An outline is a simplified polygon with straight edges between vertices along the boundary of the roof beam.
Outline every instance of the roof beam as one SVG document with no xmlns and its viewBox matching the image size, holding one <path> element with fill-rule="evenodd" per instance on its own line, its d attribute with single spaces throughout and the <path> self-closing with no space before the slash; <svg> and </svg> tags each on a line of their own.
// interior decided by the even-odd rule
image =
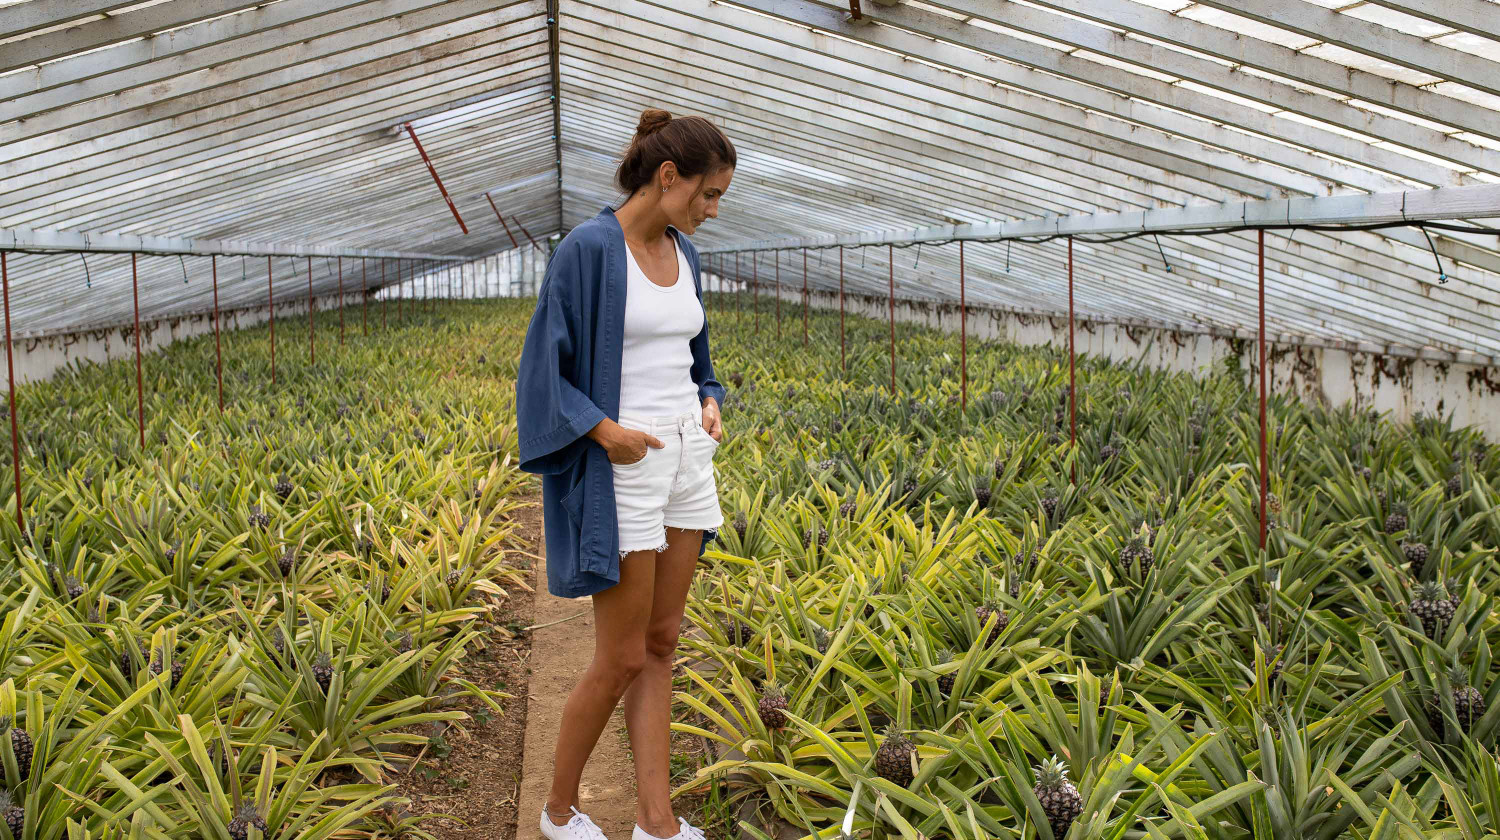
<svg viewBox="0 0 1500 840">
<path fill-rule="evenodd" d="M 894 231 L 876 231 L 829 236 L 795 237 L 705 249 L 702 253 L 722 253 L 814 247 L 819 248 L 975 240 L 1002 240 L 1055 235 L 1106 235 L 1148 232 L 1172 234 L 1242 226 L 1276 228 L 1297 225 L 1396 224 L 1408 221 L 1491 218 L 1500 217 L 1500 185 L 1480 185 L 1393 193 L 1269 200 L 1114 213 L 1027 219 L 1013 222 L 936 226 Z"/>
<path fill-rule="evenodd" d="M 1144 100 L 1295 145 L 1373 167 L 1433 186 L 1459 185 L 1457 172 L 1298 120 L 1280 119 L 1268 128 L 1266 112 L 1140 73 L 1122 72 L 1115 67 L 909 5 L 871 9 L 867 17 L 889 25 L 885 27 L 854 26 L 825 6 L 808 0 L 734 0 L 738 3 L 835 31 L 848 38 L 915 55 L 956 70 L 991 77 L 999 82 L 1133 116 L 1141 109 L 1110 94 Z M 1264 104 L 1268 109 L 1295 114 L 1461 165 L 1500 175 L 1500 153 L 1411 122 L 1365 110 L 1193 56 L 1137 40 L 1119 38 L 1115 33 L 1038 9 L 1010 5 L 1002 19 L 988 0 L 951 0 L 935 4 L 950 10 L 1046 37 L 1133 64 Z M 912 37 L 901 30 L 963 46 L 965 51 L 934 51 L 925 39 Z M 968 49 L 1004 59 L 1005 63 L 985 61 Z"/>
<path fill-rule="evenodd" d="M 32 0 L 7 7 L 0 16 L 0 40 L 13 38 L 34 31 L 56 27 L 71 22 L 97 16 L 123 8 L 139 4 L 142 0 Z"/>
<path fill-rule="evenodd" d="M 1468 86 L 1495 95 L 1500 95 L 1500 63 L 1469 53 L 1447 47 L 1432 41 L 1300 0 L 1270 4 L 1260 4 L 1219 0 L 1196 0 L 1199 4 L 1343 48 L 1377 59 Z M 1500 17 L 1500 12 L 1489 10 L 1488 18 Z"/>
<path fill-rule="evenodd" d="M 82 23 L 60 30 L 35 35 L 5 44 L 0 56 L 0 73 L 47 61 L 71 54 L 85 52 L 255 7 L 265 0 L 193 0 L 187 3 L 166 3 Z"/>
<path fill-rule="evenodd" d="M 288 257 L 331 257 L 417 259 L 444 261 L 462 261 L 470 258 L 450 255 L 351 248 L 333 245 L 253 242 L 237 240 L 128 235 L 15 227 L 0 229 L 0 250 L 36 251 L 71 253 L 127 253 L 166 255 Z"/>
<path fill-rule="evenodd" d="M 1367 2 L 1395 11 L 1418 17 L 1461 31 L 1500 41 L 1500 13 L 1487 0 L 1367 0 Z"/>
<path fill-rule="evenodd" d="M 1369 102 L 1427 120 L 1449 125 L 1492 139 L 1500 139 L 1500 124 L 1490 109 L 1258 39 L 1164 12 L 1133 0 L 1033 0 L 1037 5 L 1160 41 L 1200 54 L 1205 54 L 1294 81 Z M 1036 16 L 1026 14 L 1026 7 L 1012 2 L 995 2 L 980 16 L 1017 29 Z M 1104 45 L 1116 45 L 1118 53 L 1106 46 L 1103 53 L 1143 66 L 1138 55 L 1143 49 L 1115 32 L 1088 32 Z M 930 0 L 930 4 L 962 12 L 979 4 L 972 0 Z M 1088 30 L 1065 18 L 1058 21 L 1069 30 L 1082 34 Z M 1175 61 L 1168 50 L 1154 50 L 1165 61 Z M 1238 83 L 1254 88 L 1248 80 Z M 1180 71 L 1169 69 L 1161 71 L 1176 74 Z M 1086 47 L 1099 51 L 1099 45 Z M 1042 36 L 1054 38 L 1056 33 Z"/>
</svg>

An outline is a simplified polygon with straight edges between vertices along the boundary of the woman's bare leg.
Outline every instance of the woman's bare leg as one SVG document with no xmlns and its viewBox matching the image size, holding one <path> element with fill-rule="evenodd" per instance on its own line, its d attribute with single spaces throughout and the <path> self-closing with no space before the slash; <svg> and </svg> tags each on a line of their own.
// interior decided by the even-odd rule
<svg viewBox="0 0 1500 840">
<path fill-rule="evenodd" d="M 654 593 L 650 599 L 651 609 L 644 639 L 645 663 L 624 696 L 624 708 L 634 760 L 637 780 L 637 824 L 651 836 L 665 838 L 678 834 L 678 829 L 670 798 L 670 723 L 672 688 L 672 665 L 676 652 L 686 599 L 696 567 L 701 546 L 701 531 L 667 528 L 668 548 L 657 555 Z"/>
<path fill-rule="evenodd" d="M 583 769 L 617 704 L 645 666 L 647 625 L 651 615 L 657 551 L 630 552 L 620 563 L 620 583 L 592 596 L 596 635 L 595 650 L 591 664 L 570 693 L 563 712 L 555 753 L 554 776 L 546 807 L 555 824 L 564 825 L 572 815 L 570 807 L 578 805 L 578 792 Z"/>
</svg>

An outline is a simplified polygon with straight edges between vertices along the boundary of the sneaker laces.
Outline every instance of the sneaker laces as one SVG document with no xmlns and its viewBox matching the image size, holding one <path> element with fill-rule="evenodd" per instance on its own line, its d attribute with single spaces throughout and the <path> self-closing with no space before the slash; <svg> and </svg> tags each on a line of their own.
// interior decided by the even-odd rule
<svg viewBox="0 0 1500 840">
<path fill-rule="evenodd" d="M 576 806 L 569 806 L 575 815 L 570 821 L 570 825 L 574 823 L 578 823 L 579 827 L 584 830 L 586 836 L 600 840 L 607 840 L 606 836 L 598 826 L 585 814 L 579 811 Z M 699 840 L 704 840 L 700 836 Z"/>
<path fill-rule="evenodd" d="M 706 836 L 703 830 L 691 825 L 685 818 L 679 817 L 678 819 L 681 826 L 681 831 L 678 836 L 684 840 L 706 840 Z"/>
</svg>

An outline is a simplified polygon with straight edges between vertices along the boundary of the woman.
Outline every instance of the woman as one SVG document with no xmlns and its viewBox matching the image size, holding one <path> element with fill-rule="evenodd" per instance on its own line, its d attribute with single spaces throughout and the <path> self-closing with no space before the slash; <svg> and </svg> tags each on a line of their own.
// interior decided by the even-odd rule
<svg viewBox="0 0 1500 840">
<path fill-rule="evenodd" d="M 722 522 L 712 466 L 713 454 L 723 434 L 719 407 L 725 391 L 713 376 L 696 249 L 685 238 L 716 213 L 736 167 L 736 150 L 720 130 L 702 117 L 672 118 L 664 111 L 647 109 L 615 175 L 628 200 L 616 210 L 607 208 L 568 234 L 551 258 L 524 345 L 516 386 L 521 469 L 542 474 L 549 592 L 560 597 L 591 596 L 597 631 L 594 658 L 566 701 L 557 743 L 552 788 L 540 819 L 542 836 L 562 840 L 598 840 L 604 834 L 577 806 L 582 768 L 622 696 L 637 778 L 638 802 L 634 839 L 702 840 L 702 831 L 674 817 L 669 793 L 670 717 L 673 660 L 688 589 L 703 547 Z"/>
</svg>

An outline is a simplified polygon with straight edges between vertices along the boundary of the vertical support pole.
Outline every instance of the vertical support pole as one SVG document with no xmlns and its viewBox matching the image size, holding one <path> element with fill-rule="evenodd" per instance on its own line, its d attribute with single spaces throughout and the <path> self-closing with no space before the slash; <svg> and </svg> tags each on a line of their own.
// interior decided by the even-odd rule
<svg viewBox="0 0 1500 840">
<path fill-rule="evenodd" d="M 1259 549 L 1265 549 L 1267 533 L 1268 464 L 1267 418 L 1267 355 L 1265 317 L 1265 263 L 1264 248 L 1265 232 L 1263 228 L 1258 230 L 1258 344 L 1259 366 L 1260 484 L 1259 513 Z"/>
<path fill-rule="evenodd" d="M 362 278 L 362 309 L 363 335 L 368 336 L 368 304 L 369 296 L 367 264 L 367 258 L 361 258 Z"/>
<path fill-rule="evenodd" d="M 342 257 L 337 257 L 337 271 L 338 279 L 337 283 L 338 297 L 339 327 L 340 327 L 339 340 L 340 345 L 343 345 L 345 337 L 344 308 L 344 294 L 342 282 Z"/>
<path fill-rule="evenodd" d="M 1067 240 L 1068 246 L 1068 284 L 1069 306 L 1069 369 L 1070 381 L 1069 392 L 1070 438 L 1073 459 L 1071 481 L 1076 484 L 1077 463 L 1076 420 L 1076 370 L 1075 333 L 1073 237 L 1069 236 Z"/>
<path fill-rule="evenodd" d="M 137 255 L 132 252 L 132 276 L 134 311 L 134 334 L 135 356 L 137 370 L 138 416 L 139 444 L 144 449 L 144 417 L 143 394 L 143 379 L 140 343 L 139 306 L 137 265 Z"/>
<path fill-rule="evenodd" d="M 758 252 L 752 252 L 752 305 L 754 312 L 754 332 L 758 335 L 759 327 L 758 286 Z"/>
<path fill-rule="evenodd" d="M 735 251 L 735 279 L 736 287 L 734 296 L 737 303 L 739 302 L 740 267 L 740 252 Z M 742 316 L 742 307 L 736 305 L 736 324 L 740 323 Z"/>
<path fill-rule="evenodd" d="M 842 245 L 839 245 L 839 292 L 841 372 L 847 372 L 845 352 L 845 316 L 844 293 L 844 250 Z"/>
<path fill-rule="evenodd" d="M 805 245 L 802 250 L 803 262 L 803 280 L 802 295 L 804 307 L 803 328 L 803 344 L 805 348 L 808 343 L 808 310 L 809 306 L 808 291 L 807 250 Z"/>
<path fill-rule="evenodd" d="M 959 240 L 959 268 L 961 347 L 961 410 L 966 412 L 967 402 L 967 367 L 966 344 L 966 300 L 965 259 L 964 240 Z"/>
<path fill-rule="evenodd" d="M 889 317 L 890 339 L 889 343 L 890 359 L 890 370 L 891 392 L 894 397 L 896 393 L 896 375 L 894 329 L 894 246 L 892 242 L 888 247 L 889 287 L 888 299 L 889 303 Z"/>
<path fill-rule="evenodd" d="M 276 380 L 276 358 L 275 354 L 276 346 L 274 328 L 275 323 L 274 310 L 274 300 L 272 262 L 272 257 L 267 255 L 268 283 L 268 303 L 271 357 L 271 382 L 274 387 Z"/>
<path fill-rule="evenodd" d="M 310 328 L 309 345 L 310 355 L 309 360 L 309 364 L 315 364 L 315 327 L 313 319 L 314 311 L 314 306 L 312 272 L 312 265 L 311 258 L 309 255 L 306 259 L 307 264 L 308 284 L 308 290 L 309 330 Z"/>
<path fill-rule="evenodd" d="M 17 411 L 15 391 L 15 380 L 8 280 L 7 253 L 0 250 L 0 288 L 3 288 L 7 366 L 8 372 L 9 412 L 11 432 L 14 489 L 16 500 L 16 520 L 19 531 L 25 534 L 25 524 L 23 510 L 23 495 L 21 475 Z"/>
<path fill-rule="evenodd" d="M 780 294 L 782 286 L 780 279 L 779 256 L 779 250 L 773 252 L 775 261 L 775 282 L 777 333 L 778 341 L 781 337 L 781 327 L 782 319 L 781 317 Z"/>
<path fill-rule="evenodd" d="M 223 391 L 221 333 L 220 325 L 216 261 L 216 255 L 211 257 L 214 311 L 213 316 L 216 346 L 216 373 L 218 392 L 218 403 L 221 414 L 224 408 Z"/>
</svg>

